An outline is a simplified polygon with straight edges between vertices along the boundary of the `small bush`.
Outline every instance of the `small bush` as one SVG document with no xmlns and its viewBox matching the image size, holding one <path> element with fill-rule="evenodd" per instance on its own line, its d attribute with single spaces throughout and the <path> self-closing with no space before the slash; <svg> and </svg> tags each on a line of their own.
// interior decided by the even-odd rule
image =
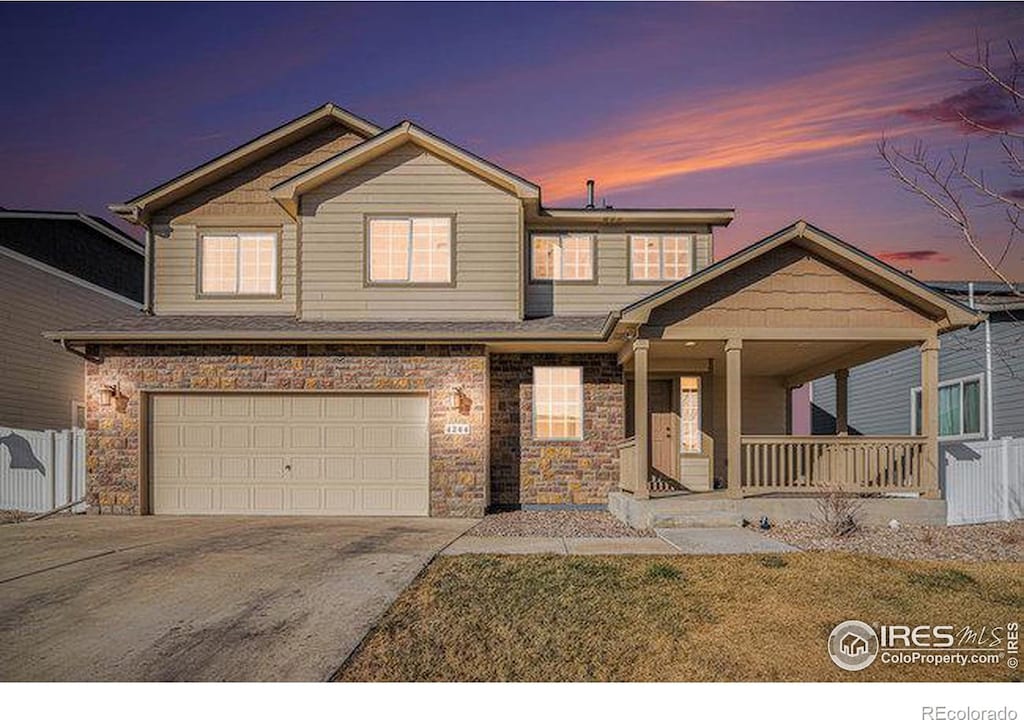
<svg viewBox="0 0 1024 720">
<path fill-rule="evenodd" d="M 830 536 L 838 538 L 845 537 L 854 533 L 859 529 L 859 517 L 862 503 L 860 499 L 843 492 L 837 487 L 825 487 L 823 493 L 816 501 L 816 514 L 819 523 Z"/>
<path fill-rule="evenodd" d="M 770 555 L 759 558 L 759 562 L 763 567 L 775 569 L 786 567 L 787 563 L 784 558 L 776 555 Z"/>
</svg>

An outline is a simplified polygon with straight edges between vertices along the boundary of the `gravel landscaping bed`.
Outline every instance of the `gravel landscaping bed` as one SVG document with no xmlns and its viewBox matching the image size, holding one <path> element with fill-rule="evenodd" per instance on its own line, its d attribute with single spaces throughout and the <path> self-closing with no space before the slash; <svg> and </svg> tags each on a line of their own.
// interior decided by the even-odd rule
<svg viewBox="0 0 1024 720">
<path fill-rule="evenodd" d="M 655 534 L 651 531 L 636 530 L 624 524 L 606 511 L 539 511 L 517 510 L 487 515 L 482 521 L 466 534 L 474 536 L 527 537 L 593 537 L 606 538 L 649 537 Z"/>
<path fill-rule="evenodd" d="M 29 518 L 33 514 L 14 510 L 0 510 L 0 524 L 15 523 Z"/>
<path fill-rule="evenodd" d="M 899 559 L 914 560 L 943 560 L 1024 562 L 1024 520 L 980 525 L 948 527 L 902 526 L 897 530 L 886 527 L 861 528 L 850 535 L 839 538 L 829 536 L 823 528 L 813 523 L 784 523 L 764 533 L 768 536 L 806 550 L 826 550 L 870 554 Z"/>
</svg>

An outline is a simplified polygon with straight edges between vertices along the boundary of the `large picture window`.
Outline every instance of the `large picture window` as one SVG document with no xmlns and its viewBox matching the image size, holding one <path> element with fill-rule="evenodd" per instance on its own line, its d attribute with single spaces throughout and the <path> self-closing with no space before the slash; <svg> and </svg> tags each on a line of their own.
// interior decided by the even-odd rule
<svg viewBox="0 0 1024 720">
<path fill-rule="evenodd" d="M 448 217 L 409 217 L 405 218 L 371 218 L 368 223 L 368 278 L 371 283 L 390 284 L 450 284 L 452 279 L 452 219 Z"/>
<path fill-rule="evenodd" d="M 692 274 L 692 237 L 687 235 L 644 234 L 630 236 L 630 279 L 636 281 L 665 281 L 682 279 Z"/>
<path fill-rule="evenodd" d="M 241 295 L 245 296 L 276 295 L 278 286 L 277 251 L 277 234 L 272 232 L 213 232 L 202 234 L 200 239 L 201 247 L 200 292 L 204 295 Z"/>
<path fill-rule="evenodd" d="M 970 377 L 940 383 L 938 387 L 938 436 L 944 438 L 967 438 L 982 436 L 980 377 Z M 912 389 L 912 425 L 914 434 L 920 435 L 922 431 L 922 410 L 921 387 Z"/>
<path fill-rule="evenodd" d="M 581 367 L 534 367 L 534 419 L 534 438 L 542 440 L 581 440 L 583 436 L 583 391 Z"/>
<path fill-rule="evenodd" d="M 592 235 L 569 234 L 536 234 L 532 236 L 531 255 L 531 279 L 543 281 L 578 281 L 585 282 L 592 281 L 594 277 L 594 239 Z"/>
</svg>

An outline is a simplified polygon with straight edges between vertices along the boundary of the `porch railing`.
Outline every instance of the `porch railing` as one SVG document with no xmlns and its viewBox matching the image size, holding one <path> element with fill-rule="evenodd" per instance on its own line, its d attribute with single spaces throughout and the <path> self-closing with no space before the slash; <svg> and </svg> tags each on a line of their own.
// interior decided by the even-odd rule
<svg viewBox="0 0 1024 720">
<path fill-rule="evenodd" d="M 741 440 L 742 468 L 742 495 L 784 492 L 818 492 L 829 489 L 851 492 L 915 492 L 920 491 L 926 439 L 914 436 L 744 436 Z"/>
<path fill-rule="evenodd" d="M 635 438 L 631 437 L 626 439 L 618 445 L 619 455 L 619 489 L 633 493 L 637 491 L 636 462 L 636 445 Z"/>
</svg>

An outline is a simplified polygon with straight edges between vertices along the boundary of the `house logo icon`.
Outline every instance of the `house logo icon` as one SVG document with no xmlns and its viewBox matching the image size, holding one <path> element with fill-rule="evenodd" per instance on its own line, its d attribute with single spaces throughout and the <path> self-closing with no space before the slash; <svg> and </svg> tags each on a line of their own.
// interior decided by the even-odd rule
<svg viewBox="0 0 1024 720">
<path fill-rule="evenodd" d="M 829 655 L 838 667 L 851 671 L 858 671 L 866 668 L 873 663 L 878 653 L 879 642 L 875 630 L 865 623 L 854 620 L 849 620 L 841 623 L 835 627 L 829 637 L 828 644 Z"/>
</svg>

